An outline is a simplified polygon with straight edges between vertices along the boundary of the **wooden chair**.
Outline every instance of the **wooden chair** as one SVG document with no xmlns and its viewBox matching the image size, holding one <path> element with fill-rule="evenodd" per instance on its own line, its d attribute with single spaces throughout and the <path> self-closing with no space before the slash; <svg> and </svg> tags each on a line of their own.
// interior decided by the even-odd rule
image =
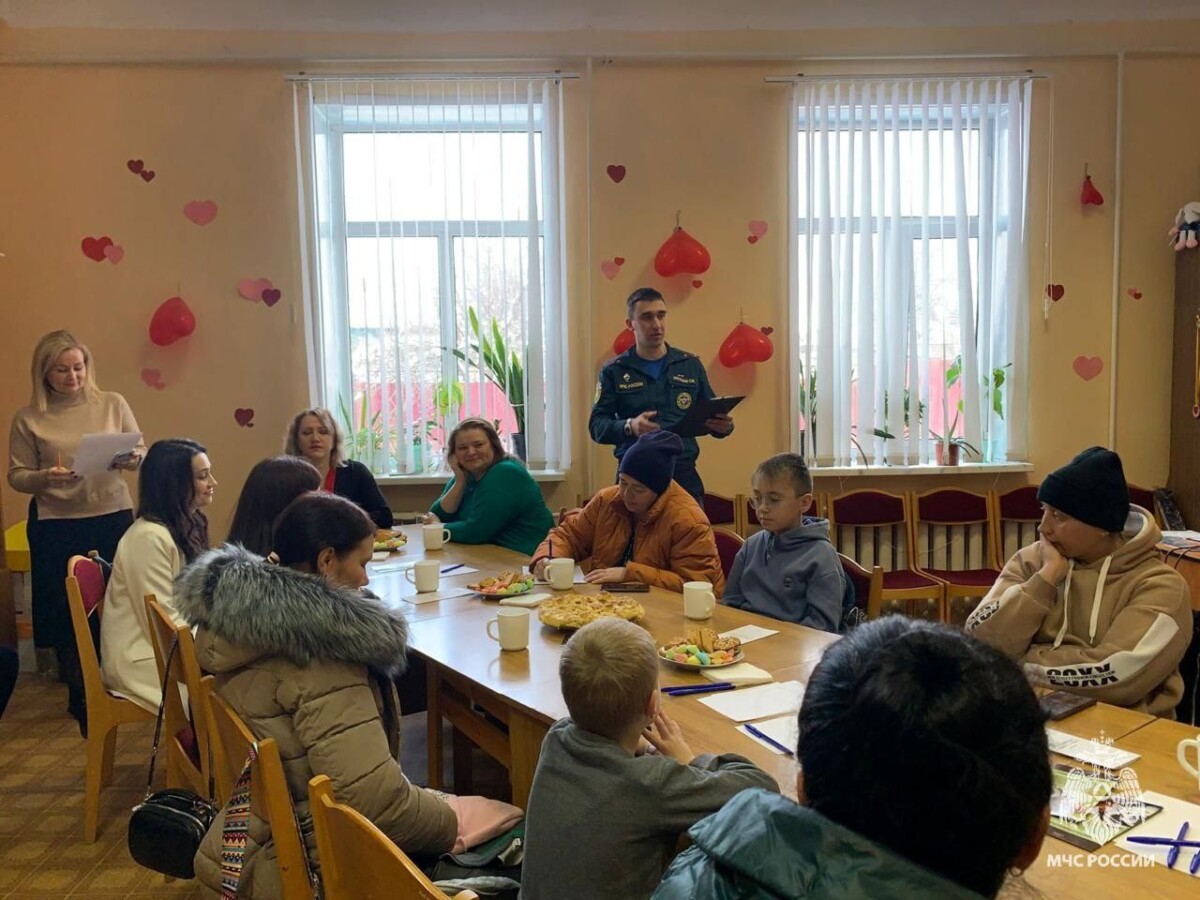
<svg viewBox="0 0 1200 900">
<path fill-rule="evenodd" d="M 109 692 L 104 684 L 89 622 L 90 615 L 98 622 L 102 613 L 105 584 L 99 565 L 86 557 L 75 555 L 68 561 L 66 588 L 69 608 L 84 682 L 88 725 L 86 755 L 84 841 L 93 844 L 97 835 L 100 792 L 112 779 L 116 740 L 116 729 L 121 725 L 152 721 L 155 716 L 134 702 Z"/>
<path fill-rule="evenodd" d="M 946 621 L 961 625 L 992 587 L 1001 573 L 995 559 L 996 527 L 991 494 L 979 494 L 955 488 L 948 488 L 913 494 L 910 499 L 913 522 L 913 542 L 915 565 L 920 572 L 944 583 Z"/>
<path fill-rule="evenodd" d="M 738 495 L 738 505 L 741 516 L 741 526 L 739 530 L 743 537 L 747 537 L 761 529 L 761 523 L 757 516 L 753 505 L 751 499 L 742 495 Z"/>
<path fill-rule="evenodd" d="M 740 521 L 738 516 L 739 506 L 737 498 L 704 491 L 702 507 L 712 526 L 727 525 L 736 533 L 741 534 Z"/>
<path fill-rule="evenodd" d="M 879 566 L 883 570 L 882 599 L 883 604 L 900 603 L 909 615 L 937 620 L 943 618 L 944 594 L 942 583 L 916 570 L 911 552 L 911 519 L 908 497 L 875 490 L 859 490 L 828 498 L 827 507 L 831 538 L 835 548 L 865 567 Z"/>
<path fill-rule="evenodd" d="M 268 823 L 274 842 L 282 889 L 281 900 L 312 900 L 313 892 L 308 879 L 305 848 L 298 828 L 293 804 L 278 748 L 273 739 L 257 740 L 240 716 L 219 693 L 210 693 L 213 724 L 213 743 L 221 748 L 219 756 L 225 768 L 223 784 L 228 790 L 218 792 L 226 803 L 239 777 L 252 745 L 257 747 L 257 759 L 251 769 L 251 809 L 254 814 Z"/>
<path fill-rule="evenodd" d="M 1150 512 L 1159 528 L 1164 528 L 1163 519 L 1155 497 L 1154 489 L 1142 487 L 1131 483 L 1126 483 L 1131 503 L 1141 507 Z"/>
<path fill-rule="evenodd" d="M 724 577 L 728 579 L 738 552 L 745 542 L 743 537 L 731 530 L 719 527 L 713 527 L 713 532 Z"/>
<path fill-rule="evenodd" d="M 173 641 L 178 643 L 170 667 L 165 699 L 163 743 L 166 749 L 167 786 L 188 788 L 203 797 L 212 799 L 211 762 L 208 729 L 203 717 L 193 712 L 189 714 L 188 705 L 194 705 L 200 694 L 201 673 L 197 659 L 191 629 L 184 625 L 176 625 L 152 593 L 145 596 L 148 620 L 153 634 L 153 646 L 161 684 Z"/>
<path fill-rule="evenodd" d="M 838 553 L 844 573 L 854 589 L 856 605 L 869 619 L 878 618 L 882 614 L 883 569 L 876 565 L 869 571 L 842 553 Z"/>
<path fill-rule="evenodd" d="M 310 807 L 319 857 L 325 900 L 391 900 L 398 897 L 407 900 L 445 900 L 445 896 L 396 845 L 368 819 L 349 806 L 335 802 L 329 777 L 321 774 L 309 782 Z M 478 894 L 466 889 L 454 895 L 454 900 L 477 900 Z"/>
<path fill-rule="evenodd" d="M 1020 549 L 1038 540 L 1038 529 L 1042 515 L 1041 505 L 1037 498 L 1038 485 L 1028 485 L 996 494 L 993 499 L 993 507 L 996 516 L 995 543 L 995 558 L 1002 565 Z"/>
</svg>

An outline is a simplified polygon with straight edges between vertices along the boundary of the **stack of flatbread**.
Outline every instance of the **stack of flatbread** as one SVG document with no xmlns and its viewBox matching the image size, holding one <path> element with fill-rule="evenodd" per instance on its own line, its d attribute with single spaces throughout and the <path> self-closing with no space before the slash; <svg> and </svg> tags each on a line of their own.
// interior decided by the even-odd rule
<svg viewBox="0 0 1200 900">
<path fill-rule="evenodd" d="M 617 617 L 636 622 L 646 614 L 640 603 L 628 596 L 603 593 L 595 595 L 584 595 L 573 591 L 550 598 L 540 605 L 538 613 L 540 622 L 553 628 L 576 629 L 604 617 Z"/>
</svg>

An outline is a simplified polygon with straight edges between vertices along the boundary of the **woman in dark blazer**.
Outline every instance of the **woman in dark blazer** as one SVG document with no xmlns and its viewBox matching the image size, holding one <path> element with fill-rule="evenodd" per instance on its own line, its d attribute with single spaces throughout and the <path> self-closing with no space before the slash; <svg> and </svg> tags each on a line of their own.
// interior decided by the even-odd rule
<svg viewBox="0 0 1200 900">
<path fill-rule="evenodd" d="M 360 462 L 344 458 L 344 438 L 331 412 L 321 407 L 301 411 L 294 419 L 285 436 L 284 453 L 305 458 L 316 467 L 322 478 L 321 489 L 349 499 L 365 510 L 379 529 L 391 528 L 394 523 L 393 515 L 370 470 Z"/>
</svg>

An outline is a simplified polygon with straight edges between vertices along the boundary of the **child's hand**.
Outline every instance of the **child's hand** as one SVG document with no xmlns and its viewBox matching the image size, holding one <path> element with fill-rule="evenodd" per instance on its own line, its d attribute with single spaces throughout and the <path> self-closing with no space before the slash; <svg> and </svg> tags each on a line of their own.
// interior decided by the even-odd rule
<svg viewBox="0 0 1200 900">
<path fill-rule="evenodd" d="M 687 765 L 695 758 L 695 754 L 685 740 L 679 726 L 660 709 L 652 722 L 647 728 L 644 736 L 661 754 L 671 757 L 682 764 Z"/>
</svg>

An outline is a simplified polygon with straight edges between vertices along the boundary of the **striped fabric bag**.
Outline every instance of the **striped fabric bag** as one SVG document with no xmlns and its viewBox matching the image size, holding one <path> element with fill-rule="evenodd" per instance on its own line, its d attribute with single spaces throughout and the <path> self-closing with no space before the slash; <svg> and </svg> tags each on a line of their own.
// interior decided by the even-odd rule
<svg viewBox="0 0 1200 900">
<path fill-rule="evenodd" d="M 227 806 L 222 835 L 222 856 L 221 860 L 222 900 L 236 900 L 239 881 L 243 866 L 248 835 L 248 826 L 251 807 L 251 769 L 257 758 L 257 747 L 251 744 L 245 764 L 233 789 Z"/>
</svg>

